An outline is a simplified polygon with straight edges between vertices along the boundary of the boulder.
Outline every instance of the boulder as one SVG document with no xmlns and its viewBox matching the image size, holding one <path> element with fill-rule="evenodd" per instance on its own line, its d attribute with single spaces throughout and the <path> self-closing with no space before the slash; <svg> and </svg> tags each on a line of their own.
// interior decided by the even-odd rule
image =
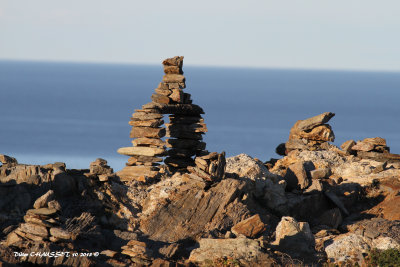
<svg viewBox="0 0 400 267">
<path fill-rule="evenodd" d="M 262 222 L 260 216 L 257 214 L 240 222 L 233 226 L 231 230 L 236 236 L 243 235 L 249 238 L 253 238 L 260 234 L 261 233 L 266 230 L 265 224 Z"/>
<path fill-rule="evenodd" d="M 363 253 L 366 254 L 370 251 L 370 247 L 361 235 L 351 233 L 349 234 L 345 234 L 334 237 L 325 241 L 324 245 L 324 249 L 327 255 L 328 259 L 332 262 L 351 262 L 355 263 L 356 261 L 361 267 L 363 257 Z"/>
<path fill-rule="evenodd" d="M 275 232 L 276 240 L 272 244 L 278 247 L 279 250 L 294 256 L 295 257 L 300 257 L 304 254 L 312 253 L 314 252 L 315 240 L 313 235 L 307 222 L 298 222 L 293 217 L 283 216 L 277 227 Z"/>
</svg>

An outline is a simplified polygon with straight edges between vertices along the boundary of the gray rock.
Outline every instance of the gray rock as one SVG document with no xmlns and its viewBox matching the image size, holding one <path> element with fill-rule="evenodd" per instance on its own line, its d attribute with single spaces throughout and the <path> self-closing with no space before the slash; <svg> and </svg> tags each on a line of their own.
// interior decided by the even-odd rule
<svg viewBox="0 0 400 267">
<path fill-rule="evenodd" d="M 314 179 L 323 179 L 328 178 L 331 174 L 331 169 L 329 168 L 322 168 L 318 169 L 310 171 L 311 178 Z"/>
<path fill-rule="evenodd" d="M 328 259 L 334 262 L 345 261 L 351 261 L 354 256 L 360 260 L 363 259 L 362 253 L 369 253 L 370 247 L 361 235 L 351 233 L 349 234 L 340 235 L 329 240 L 325 241 L 325 251 L 327 255 Z"/>
</svg>

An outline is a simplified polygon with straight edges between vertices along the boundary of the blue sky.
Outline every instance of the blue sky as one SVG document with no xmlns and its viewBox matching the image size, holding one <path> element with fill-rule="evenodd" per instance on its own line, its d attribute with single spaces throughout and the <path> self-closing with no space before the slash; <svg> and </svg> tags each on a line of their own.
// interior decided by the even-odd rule
<svg viewBox="0 0 400 267">
<path fill-rule="evenodd" d="M 380 70 L 400 71 L 400 1 L 377 0 L 337 0 L 333 1 L 311 0 L 240 0 L 206 0 L 200 1 L 156 0 L 152 1 L 118 0 L 0 0 L 0 59 L 128 63 L 158 64 L 164 58 L 176 55 L 185 55 L 185 64 L 191 65 L 297 68 Z"/>
</svg>

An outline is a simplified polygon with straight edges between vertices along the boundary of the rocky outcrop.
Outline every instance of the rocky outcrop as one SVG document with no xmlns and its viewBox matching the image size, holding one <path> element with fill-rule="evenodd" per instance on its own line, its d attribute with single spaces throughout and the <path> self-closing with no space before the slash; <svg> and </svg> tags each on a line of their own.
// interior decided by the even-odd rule
<svg viewBox="0 0 400 267">
<path fill-rule="evenodd" d="M 124 169 L 115 173 L 106 160 L 98 158 L 85 170 L 70 170 L 62 163 L 42 165 L 26 165 L 9 156 L 0 155 L 0 230 L 0 263 L 29 265 L 96 266 L 243 266 L 316 265 L 329 262 L 340 265 L 364 264 L 364 257 L 372 249 L 400 249 L 399 199 L 400 191 L 400 155 L 391 154 L 385 139 L 377 137 L 356 141 L 348 140 L 339 148 L 329 143 L 335 139 L 332 128 L 327 124 L 334 114 L 329 112 L 297 122 L 292 128 L 287 142 L 278 146 L 277 151 L 285 157 L 264 163 L 246 154 L 225 158 L 225 153 L 207 152 L 201 136 L 208 130 L 201 115 L 205 112 L 198 106 L 193 104 L 189 94 L 182 92 L 186 86 L 182 68 L 183 57 L 174 57 L 163 61 L 165 75 L 152 97 L 152 102 L 135 111 L 130 122 L 132 146 L 119 149 L 119 153 L 130 156 Z M 60 252 L 59 257 L 45 257 L 31 253 L 37 251 L 45 253 Z M 70 257 L 67 253 L 85 253 L 80 257 Z M 169 114 L 169 123 L 164 124 L 164 114 Z M 167 134 L 168 140 L 161 140 Z"/>
</svg>

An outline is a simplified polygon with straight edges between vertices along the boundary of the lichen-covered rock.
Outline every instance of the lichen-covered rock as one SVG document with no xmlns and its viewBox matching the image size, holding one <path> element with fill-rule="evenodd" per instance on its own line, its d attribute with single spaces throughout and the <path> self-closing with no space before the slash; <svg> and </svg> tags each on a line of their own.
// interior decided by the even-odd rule
<svg viewBox="0 0 400 267">
<path fill-rule="evenodd" d="M 344 234 L 325 241 L 325 251 L 327 255 L 328 259 L 334 262 L 340 262 L 353 261 L 361 263 L 360 261 L 363 259 L 363 253 L 367 254 L 371 248 L 361 235 L 351 233 L 349 234 Z M 353 259 L 357 258 L 358 261 Z"/>
</svg>

